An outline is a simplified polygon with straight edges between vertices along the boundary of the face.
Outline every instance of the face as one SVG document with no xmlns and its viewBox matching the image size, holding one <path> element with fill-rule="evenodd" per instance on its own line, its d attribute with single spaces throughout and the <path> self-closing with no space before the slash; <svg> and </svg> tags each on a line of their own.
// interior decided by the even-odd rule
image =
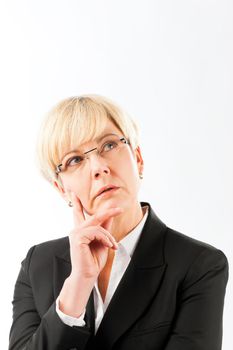
<svg viewBox="0 0 233 350">
<path fill-rule="evenodd" d="M 70 192 L 74 192 L 81 202 L 85 211 L 90 215 L 100 210 L 117 206 L 128 210 L 138 203 L 137 197 L 140 185 L 139 173 L 142 173 L 143 167 L 143 161 L 139 146 L 134 150 L 127 144 L 123 144 L 122 146 L 112 159 L 106 159 L 95 152 L 91 152 L 80 174 L 80 170 L 75 170 L 71 173 L 63 172 L 59 173 L 63 188 L 59 187 L 61 193 L 65 200 L 69 200 L 70 196 Z M 110 121 L 108 121 L 102 136 L 110 133 L 114 133 L 120 137 L 124 136 L 120 130 Z M 85 143 L 78 150 L 83 153 L 97 147 L 97 141 Z M 115 189 L 104 192 L 97 196 L 97 194 L 105 185 L 115 186 Z M 72 153 L 65 158 L 72 156 Z"/>
</svg>

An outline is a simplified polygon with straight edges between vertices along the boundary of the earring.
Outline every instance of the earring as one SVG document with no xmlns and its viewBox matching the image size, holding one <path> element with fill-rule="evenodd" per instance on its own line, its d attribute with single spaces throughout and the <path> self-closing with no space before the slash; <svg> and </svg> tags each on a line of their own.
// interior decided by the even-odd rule
<svg viewBox="0 0 233 350">
<path fill-rule="evenodd" d="M 143 179 L 143 174 L 141 173 L 139 173 L 139 178 L 142 179 Z"/>
<path fill-rule="evenodd" d="M 68 204 L 69 207 L 73 207 L 73 205 L 71 201 L 69 201 Z"/>
</svg>

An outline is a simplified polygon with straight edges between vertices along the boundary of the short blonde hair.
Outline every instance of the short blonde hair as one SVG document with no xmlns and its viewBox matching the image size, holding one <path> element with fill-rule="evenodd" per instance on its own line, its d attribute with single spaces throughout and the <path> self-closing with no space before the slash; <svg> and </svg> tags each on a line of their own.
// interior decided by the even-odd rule
<svg viewBox="0 0 233 350">
<path fill-rule="evenodd" d="M 37 145 L 37 158 L 40 171 L 45 178 L 50 182 L 57 180 L 56 172 L 56 167 L 61 161 L 64 154 L 72 149 L 77 148 L 82 144 L 95 139 L 102 133 L 108 120 L 114 123 L 114 124 L 130 142 L 132 149 L 134 149 L 138 146 L 139 138 L 138 128 L 134 120 L 118 106 L 107 98 L 97 95 L 83 95 L 81 96 L 71 97 L 63 100 L 53 107 L 46 117 L 41 127 L 38 138 Z"/>
</svg>

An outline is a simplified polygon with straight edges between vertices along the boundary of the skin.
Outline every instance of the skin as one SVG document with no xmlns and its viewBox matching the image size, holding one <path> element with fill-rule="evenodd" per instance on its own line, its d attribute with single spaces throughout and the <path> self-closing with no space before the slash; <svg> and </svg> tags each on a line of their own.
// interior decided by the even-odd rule
<svg viewBox="0 0 233 350">
<path fill-rule="evenodd" d="M 59 308 L 66 314 L 75 317 L 79 317 L 85 309 L 88 299 L 96 281 L 98 281 L 98 285 L 103 299 L 104 300 L 110 274 L 114 253 L 117 248 L 117 241 L 121 240 L 128 233 L 141 221 L 143 215 L 140 203 L 137 198 L 140 185 L 139 173 L 143 172 L 143 161 L 139 146 L 133 151 L 128 144 L 120 149 L 117 160 L 107 162 L 94 151 L 90 156 L 85 165 L 85 175 L 81 179 L 75 171 L 71 174 L 61 173 L 60 175 L 62 185 L 57 182 L 54 183 L 59 192 L 66 201 L 72 200 L 73 207 L 74 227 L 70 233 L 69 237 L 70 243 L 71 263 L 72 267 L 70 276 L 65 281 L 59 296 Z M 96 198 L 96 194 L 104 185 L 112 184 L 119 187 L 117 191 Z M 109 121 L 103 134 L 112 132 L 120 136 L 123 136 L 113 123 Z M 84 152 L 97 146 L 95 142 L 90 142 L 83 145 L 80 150 Z"/>
</svg>

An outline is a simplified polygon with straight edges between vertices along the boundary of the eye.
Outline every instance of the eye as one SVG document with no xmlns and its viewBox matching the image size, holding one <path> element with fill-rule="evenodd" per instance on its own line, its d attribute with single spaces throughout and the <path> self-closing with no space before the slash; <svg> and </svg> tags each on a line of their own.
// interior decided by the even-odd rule
<svg viewBox="0 0 233 350">
<path fill-rule="evenodd" d="M 119 144 L 115 141 L 109 141 L 105 143 L 104 144 L 102 147 L 102 151 L 104 152 L 108 152 L 117 147 L 118 145 Z"/>
<path fill-rule="evenodd" d="M 75 156 L 71 157 L 71 158 L 67 160 L 66 165 L 67 166 L 74 166 L 81 163 L 83 161 L 83 157 L 81 156 Z"/>
</svg>

